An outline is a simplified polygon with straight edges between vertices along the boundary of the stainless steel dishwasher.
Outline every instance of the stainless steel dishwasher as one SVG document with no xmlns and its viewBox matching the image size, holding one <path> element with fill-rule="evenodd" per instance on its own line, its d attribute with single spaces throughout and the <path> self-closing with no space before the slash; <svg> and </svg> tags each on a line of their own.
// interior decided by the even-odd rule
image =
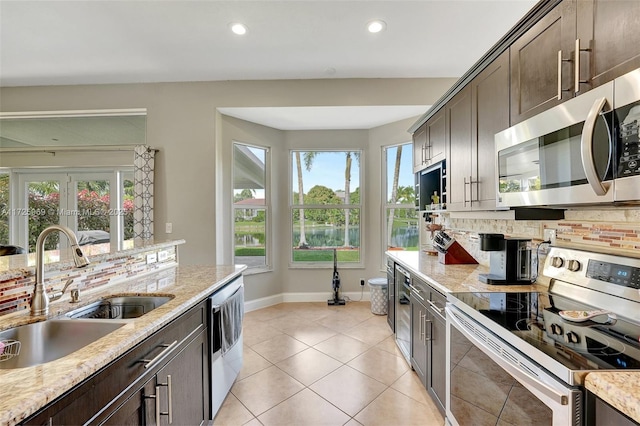
<svg viewBox="0 0 640 426">
<path fill-rule="evenodd" d="M 211 375 L 210 379 L 211 385 L 211 418 L 214 418 L 236 379 L 242 366 L 243 358 L 243 341 L 242 330 L 244 311 L 244 288 L 242 275 L 213 294 L 209 299 L 209 327 L 211 362 Z"/>
</svg>

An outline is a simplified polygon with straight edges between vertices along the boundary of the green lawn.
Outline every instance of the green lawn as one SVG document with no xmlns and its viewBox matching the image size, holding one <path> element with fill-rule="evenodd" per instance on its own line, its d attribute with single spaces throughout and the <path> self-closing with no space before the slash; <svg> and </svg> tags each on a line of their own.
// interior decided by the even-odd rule
<svg viewBox="0 0 640 426">
<path fill-rule="evenodd" d="M 264 247 L 237 247 L 239 248 L 235 248 L 235 256 L 265 256 L 266 251 Z"/>
<path fill-rule="evenodd" d="M 295 262 L 333 262 L 333 250 L 293 250 L 293 258 Z M 360 250 L 337 250 L 337 256 L 338 262 L 360 262 Z"/>
</svg>

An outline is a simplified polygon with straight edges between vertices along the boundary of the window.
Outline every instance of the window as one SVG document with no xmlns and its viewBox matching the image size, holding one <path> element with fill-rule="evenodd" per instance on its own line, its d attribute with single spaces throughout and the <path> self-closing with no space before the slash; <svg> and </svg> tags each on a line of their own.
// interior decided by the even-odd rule
<svg viewBox="0 0 640 426">
<path fill-rule="evenodd" d="M 57 169 L 20 170 L 14 169 L 15 182 L 11 182 L 16 194 L 15 205 L 10 208 L 8 221 L 13 230 L 11 238 L 15 244 L 34 252 L 38 235 L 47 227 L 54 224 L 67 226 L 75 232 L 84 251 L 89 255 L 118 250 L 132 246 L 133 214 L 133 191 L 132 173 L 131 169 L 118 169 L 92 170 L 72 169 L 65 170 Z M 45 250 L 55 250 L 67 247 L 66 239 L 59 240 L 57 232 L 46 239 Z M 56 255 L 52 254 L 52 261 Z"/>
<path fill-rule="evenodd" d="M 268 148 L 253 146 L 234 142 L 233 169 L 234 248 L 233 246 L 234 263 L 245 264 L 250 268 L 256 270 L 264 269 L 268 270 L 270 266 L 269 241 L 269 220 L 268 161 Z"/>
<path fill-rule="evenodd" d="M 300 266 L 321 264 L 332 265 L 334 252 L 336 250 L 338 262 L 344 265 L 362 266 L 361 237 L 362 185 L 360 162 L 362 156 L 360 151 L 291 151 L 291 158 L 290 202 L 292 226 L 292 265 Z"/>
<path fill-rule="evenodd" d="M 411 142 L 400 145 L 385 147 L 383 158 L 386 177 L 383 187 L 385 203 L 384 208 L 383 235 L 385 235 L 383 251 L 390 250 L 419 250 L 419 242 L 418 217 L 415 207 L 415 200 L 414 177 L 412 166 L 413 162 L 413 151 Z"/>
</svg>

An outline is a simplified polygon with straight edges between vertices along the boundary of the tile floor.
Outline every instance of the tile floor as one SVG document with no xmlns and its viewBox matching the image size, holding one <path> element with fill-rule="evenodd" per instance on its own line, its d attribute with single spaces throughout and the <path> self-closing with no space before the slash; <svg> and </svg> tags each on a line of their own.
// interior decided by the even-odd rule
<svg viewBox="0 0 640 426">
<path fill-rule="evenodd" d="M 318 425 L 395 425 L 444 425 L 444 420 L 416 376 L 398 350 L 386 321 L 386 316 L 372 315 L 369 302 L 351 302 L 344 306 L 329 306 L 325 303 L 286 303 L 246 313 L 244 327 L 244 363 L 242 371 L 213 422 L 214 425 L 247 426 L 293 425 L 297 426 Z"/>
</svg>

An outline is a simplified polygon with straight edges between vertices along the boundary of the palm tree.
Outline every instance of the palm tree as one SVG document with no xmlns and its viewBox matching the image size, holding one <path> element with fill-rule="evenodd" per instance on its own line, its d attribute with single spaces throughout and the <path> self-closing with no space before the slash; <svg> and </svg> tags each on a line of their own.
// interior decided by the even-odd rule
<svg viewBox="0 0 640 426">
<path fill-rule="evenodd" d="M 402 145 L 398 145 L 396 153 L 396 159 L 394 167 L 394 174 L 393 179 L 391 199 L 389 201 L 390 204 L 395 204 L 397 200 L 398 192 L 398 185 L 400 169 L 402 150 Z M 387 231 L 387 245 L 389 246 L 391 241 L 392 235 L 394 218 L 395 214 L 395 208 L 390 208 L 389 213 Z"/>
<path fill-rule="evenodd" d="M 300 152 L 296 150 L 295 154 L 298 178 L 298 205 L 304 205 L 304 200 L 303 179 Z M 300 208 L 299 212 L 300 230 L 300 239 L 298 247 L 303 248 L 309 247 L 306 241 L 305 228 L 305 218 L 304 209 Z M 317 152 L 304 152 L 303 157 L 306 170 L 310 171 Z"/>
<path fill-rule="evenodd" d="M 351 169 L 352 161 L 351 157 L 353 152 L 346 152 L 345 184 L 345 204 L 350 204 L 350 187 Z M 344 243 L 344 247 L 350 247 L 349 234 L 349 227 L 350 213 L 349 209 L 345 209 L 345 224 Z M 353 155 L 358 163 L 359 164 L 360 160 L 360 156 L 359 152 L 354 152 Z"/>
</svg>

